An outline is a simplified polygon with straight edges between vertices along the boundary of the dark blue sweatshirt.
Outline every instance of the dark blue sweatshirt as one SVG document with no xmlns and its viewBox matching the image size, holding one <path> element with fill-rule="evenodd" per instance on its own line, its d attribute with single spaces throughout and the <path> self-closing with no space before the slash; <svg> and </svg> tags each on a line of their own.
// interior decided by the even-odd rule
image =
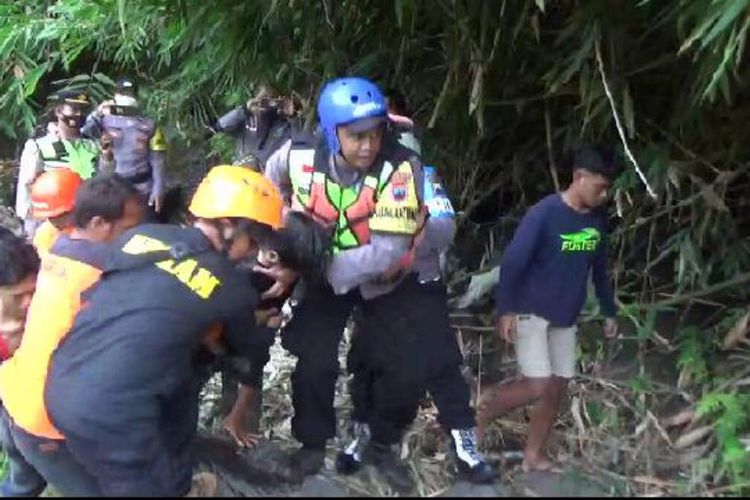
<svg viewBox="0 0 750 500">
<path fill-rule="evenodd" d="M 593 280 L 603 313 L 607 318 L 616 315 L 616 307 L 607 269 L 606 240 L 606 215 L 603 210 L 595 210 L 585 214 L 577 212 L 565 204 L 560 194 L 553 194 L 540 201 L 526 213 L 504 255 L 501 267 L 500 279 L 495 292 L 496 308 L 498 313 L 534 314 L 548 320 L 552 326 L 565 327 L 574 325 L 585 301 L 589 272 L 593 271 Z"/>
</svg>

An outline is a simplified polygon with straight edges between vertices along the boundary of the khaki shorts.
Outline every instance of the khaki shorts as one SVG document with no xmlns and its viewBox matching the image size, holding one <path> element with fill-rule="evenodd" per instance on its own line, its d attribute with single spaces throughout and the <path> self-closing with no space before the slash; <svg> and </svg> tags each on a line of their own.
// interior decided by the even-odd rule
<svg viewBox="0 0 750 500">
<path fill-rule="evenodd" d="M 575 374 L 576 350 L 576 327 L 560 328 L 550 327 L 548 321 L 535 315 L 519 315 L 518 320 L 515 346 L 520 373 L 525 377 L 534 378 L 546 378 L 554 375 L 565 378 L 573 378 Z"/>
</svg>

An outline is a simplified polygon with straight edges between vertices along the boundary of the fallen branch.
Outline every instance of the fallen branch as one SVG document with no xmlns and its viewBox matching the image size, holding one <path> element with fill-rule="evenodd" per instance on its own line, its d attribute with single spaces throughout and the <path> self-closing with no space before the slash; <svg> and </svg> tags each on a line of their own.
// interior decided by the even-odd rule
<svg viewBox="0 0 750 500">
<path fill-rule="evenodd" d="M 730 288 L 750 281 L 750 272 L 739 275 L 731 279 L 708 287 L 703 289 L 674 297 L 673 298 L 648 304 L 640 305 L 640 309 L 657 309 L 687 302 L 702 297 L 716 293 L 727 288 Z"/>
<path fill-rule="evenodd" d="M 710 496 L 732 491 L 732 490 L 739 489 L 750 488 L 750 482 L 743 483 L 738 483 L 720 487 L 708 490 L 704 492 L 704 496 Z"/>
<path fill-rule="evenodd" d="M 452 324 L 451 327 L 455 329 L 463 329 L 471 331 L 486 332 L 491 332 L 495 331 L 495 327 L 489 326 L 480 326 L 460 325 L 456 325 Z"/>
</svg>

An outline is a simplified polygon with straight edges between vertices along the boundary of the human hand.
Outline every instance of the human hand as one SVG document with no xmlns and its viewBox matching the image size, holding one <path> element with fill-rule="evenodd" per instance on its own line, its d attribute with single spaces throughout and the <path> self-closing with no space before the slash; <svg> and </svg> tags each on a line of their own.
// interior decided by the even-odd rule
<svg viewBox="0 0 750 500">
<path fill-rule="evenodd" d="M 276 282 L 268 290 L 261 295 L 262 300 L 277 298 L 281 297 L 296 281 L 298 277 L 298 273 L 290 268 L 278 264 L 270 267 L 266 267 L 259 265 L 253 266 L 253 271 L 258 272 L 267 276 Z"/>
<path fill-rule="evenodd" d="M 511 344 L 515 342 L 518 318 L 516 314 L 508 313 L 510 314 L 505 314 L 500 317 L 497 323 L 497 332 L 504 341 Z"/>
</svg>

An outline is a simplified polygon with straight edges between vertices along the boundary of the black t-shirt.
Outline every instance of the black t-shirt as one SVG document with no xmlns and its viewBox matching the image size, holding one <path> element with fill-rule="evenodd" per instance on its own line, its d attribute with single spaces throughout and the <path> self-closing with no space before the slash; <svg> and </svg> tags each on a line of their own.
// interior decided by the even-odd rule
<svg viewBox="0 0 750 500">
<path fill-rule="evenodd" d="M 160 441 L 165 418 L 175 410 L 169 406 L 176 396 L 189 393 L 193 378 L 192 360 L 209 328 L 218 323 L 224 325 L 224 339 L 231 352 L 248 357 L 263 344 L 255 327 L 254 311 L 258 300 L 257 293 L 244 276 L 237 272 L 229 260 L 214 250 L 199 230 L 163 225 L 143 225 L 124 234 L 115 245 L 100 282 L 86 294 L 84 307 L 78 315 L 71 331 L 53 356 L 49 371 L 46 394 L 47 409 L 53 421 L 63 433 L 67 431 L 90 440 L 116 440 L 120 445 L 153 449 L 153 441 Z"/>
</svg>

